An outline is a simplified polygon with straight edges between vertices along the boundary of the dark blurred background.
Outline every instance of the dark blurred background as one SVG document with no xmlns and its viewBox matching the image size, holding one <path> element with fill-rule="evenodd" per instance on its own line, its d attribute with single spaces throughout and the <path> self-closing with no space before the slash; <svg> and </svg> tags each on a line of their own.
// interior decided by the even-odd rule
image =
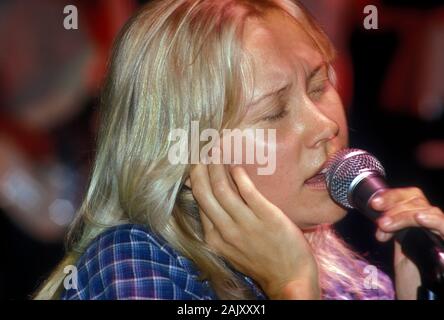
<svg viewBox="0 0 444 320">
<path fill-rule="evenodd" d="M 146 1 L 117 0 L 66 1 L 60 0 L 1 0 L 0 5 L 0 248 L 0 299 L 27 299 L 64 254 L 63 241 L 67 226 L 73 218 L 83 196 L 94 152 L 97 121 L 98 96 L 112 42 L 124 22 Z M 444 208 L 444 2 L 436 0 L 391 0 L 381 1 L 353 0 L 307 0 L 302 1 L 317 19 L 337 47 L 338 57 L 335 67 L 338 73 L 339 91 L 349 114 L 350 144 L 374 153 L 385 166 L 391 186 L 419 186 L 433 204 Z M 374 238 L 375 227 L 358 213 L 352 212 L 335 226 L 349 243 L 373 263 L 392 275 L 392 244 L 379 244 Z M 66 31 L 63 26 L 63 8 L 67 5 L 76 5 L 79 16 L 79 29 Z M 378 29 L 366 30 L 363 25 L 365 5 L 375 5 L 378 10 Z"/>
</svg>

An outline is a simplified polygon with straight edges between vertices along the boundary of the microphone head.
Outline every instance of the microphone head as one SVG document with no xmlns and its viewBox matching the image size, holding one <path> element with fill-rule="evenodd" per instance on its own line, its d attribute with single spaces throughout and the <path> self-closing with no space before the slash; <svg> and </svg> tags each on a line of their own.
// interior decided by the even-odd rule
<svg viewBox="0 0 444 320">
<path fill-rule="evenodd" d="M 334 154 L 327 162 L 326 167 L 327 169 L 325 174 L 327 189 L 332 199 L 340 205 L 353 210 L 354 207 L 351 201 L 353 191 L 357 184 L 364 178 L 372 174 L 376 174 L 385 177 L 385 171 L 381 163 L 371 154 L 366 151 L 359 149 L 343 149 Z"/>
</svg>

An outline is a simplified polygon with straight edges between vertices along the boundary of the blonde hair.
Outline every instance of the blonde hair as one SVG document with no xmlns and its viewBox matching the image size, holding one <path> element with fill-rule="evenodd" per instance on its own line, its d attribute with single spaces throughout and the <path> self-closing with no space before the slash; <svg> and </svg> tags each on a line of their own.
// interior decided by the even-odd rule
<svg viewBox="0 0 444 320">
<path fill-rule="evenodd" d="M 240 120 L 252 83 L 251 70 L 242 50 L 242 37 L 243 27 L 248 17 L 260 17 L 270 9 L 281 10 L 302 26 L 328 63 L 333 59 L 334 51 L 328 39 L 305 10 L 297 3 L 287 0 L 163 0 L 152 2 L 142 8 L 123 28 L 115 44 L 101 101 L 101 120 L 96 157 L 87 193 L 68 235 L 66 256 L 38 292 L 35 299 L 58 298 L 62 289 L 63 267 L 74 263 L 96 236 L 112 226 L 130 222 L 145 225 L 161 236 L 175 249 L 193 261 L 201 273 L 202 280 L 208 279 L 220 299 L 248 299 L 254 297 L 243 283 L 205 243 L 200 222 L 196 217 L 197 207 L 191 192 L 182 186 L 189 173 L 190 165 L 171 165 L 167 158 L 171 143 L 167 137 L 173 128 L 182 128 L 190 132 L 192 119 L 199 121 L 199 129 L 232 127 Z M 362 290 L 362 271 L 352 267 L 358 258 L 328 227 L 322 226 L 315 233 L 308 236 L 320 266 L 322 290 L 331 290 L 335 283 L 342 283 L 358 295 Z"/>
</svg>

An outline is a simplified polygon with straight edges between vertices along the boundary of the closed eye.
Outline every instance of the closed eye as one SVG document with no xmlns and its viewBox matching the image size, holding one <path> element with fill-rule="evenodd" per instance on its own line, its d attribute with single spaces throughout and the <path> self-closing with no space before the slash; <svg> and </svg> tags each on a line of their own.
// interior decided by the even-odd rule
<svg viewBox="0 0 444 320">
<path fill-rule="evenodd" d="M 317 85 L 312 89 L 310 89 L 309 93 L 308 93 L 311 99 L 315 100 L 315 101 L 320 99 L 325 92 L 327 88 L 329 81 L 330 80 L 326 79 L 321 82 L 321 83 Z"/>
<path fill-rule="evenodd" d="M 307 92 L 311 99 L 315 101 L 320 99 L 324 93 L 330 81 L 328 71 L 328 66 L 325 62 L 314 69 L 310 74 L 307 79 Z"/>
<path fill-rule="evenodd" d="M 285 108 L 282 109 L 282 110 L 277 113 L 270 116 L 265 117 L 262 119 L 266 121 L 273 122 L 279 120 L 283 118 L 288 114 L 288 110 Z"/>
</svg>

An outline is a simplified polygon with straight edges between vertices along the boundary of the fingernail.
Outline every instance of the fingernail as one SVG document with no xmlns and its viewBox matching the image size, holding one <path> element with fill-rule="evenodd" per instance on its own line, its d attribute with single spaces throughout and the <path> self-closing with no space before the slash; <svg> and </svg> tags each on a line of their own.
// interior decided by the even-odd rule
<svg viewBox="0 0 444 320">
<path fill-rule="evenodd" d="M 388 226 L 393 222 L 391 218 L 387 217 L 385 217 L 380 220 L 380 224 L 383 226 Z"/>
<path fill-rule="evenodd" d="M 376 238 L 379 240 L 383 240 L 383 233 L 379 228 L 376 233 Z"/>
<path fill-rule="evenodd" d="M 376 196 L 376 197 L 372 199 L 372 205 L 377 207 L 381 207 L 382 206 L 384 201 L 382 197 L 378 196 Z"/>
<path fill-rule="evenodd" d="M 378 237 L 380 241 L 384 241 L 387 240 L 387 239 L 389 236 L 390 235 L 382 231 L 378 234 Z"/>
<path fill-rule="evenodd" d="M 418 213 L 417 215 L 416 213 L 416 218 L 420 219 L 421 220 L 425 220 L 427 219 L 427 215 L 423 213 Z"/>
<path fill-rule="evenodd" d="M 389 237 L 390 235 L 387 233 L 383 233 L 381 239 L 382 237 L 382 241 L 386 241 Z"/>
</svg>

